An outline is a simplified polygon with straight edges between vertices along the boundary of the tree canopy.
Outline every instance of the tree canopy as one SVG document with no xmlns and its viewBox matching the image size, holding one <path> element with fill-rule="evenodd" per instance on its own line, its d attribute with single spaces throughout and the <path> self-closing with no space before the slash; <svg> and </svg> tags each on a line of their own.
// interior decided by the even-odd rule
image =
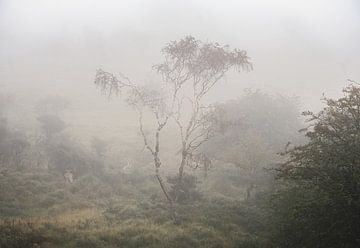
<svg viewBox="0 0 360 248">
<path fill-rule="evenodd" d="M 344 96 L 336 100 L 324 98 L 326 106 L 320 113 L 305 112 L 304 115 L 308 117 L 309 127 L 303 130 L 308 140 L 306 144 L 290 149 L 283 154 L 289 158 L 279 169 L 278 178 L 289 187 L 279 189 L 273 200 L 274 214 L 274 220 L 277 240 L 281 247 L 359 247 L 360 243 L 360 118 L 360 87 L 355 83 L 343 89 Z"/>
</svg>

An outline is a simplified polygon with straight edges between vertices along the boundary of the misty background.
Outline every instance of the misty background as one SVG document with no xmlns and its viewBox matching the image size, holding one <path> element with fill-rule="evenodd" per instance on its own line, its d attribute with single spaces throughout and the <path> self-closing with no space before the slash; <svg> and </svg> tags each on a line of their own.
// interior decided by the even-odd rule
<svg viewBox="0 0 360 248">
<path fill-rule="evenodd" d="M 0 0 L 0 247 L 74 247 L 157 247 L 256 248 L 271 247 L 360 247 L 360 84 L 360 2 L 356 0 L 225 0 L 221 1 L 207 0 L 117 0 Z"/>
<path fill-rule="evenodd" d="M 31 132 L 38 124 L 34 116 L 34 107 L 39 100 L 47 96 L 58 96 L 66 98 L 70 103 L 66 111 L 61 114 L 67 125 L 67 131 L 82 142 L 88 143 L 94 135 L 116 143 L 121 138 L 122 142 L 142 142 L 138 132 L 137 115 L 117 98 L 108 99 L 100 94 L 93 83 L 96 69 L 101 68 L 114 72 L 121 72 L 139 84 L 151 83 L 159 79 L 152 70 L 152 66 L 162 61 L 161 48 L 168 42 L 189 35 L 205 41 L 214 41 L 247 50 L 254 68 L 251 72 L 228 73 L 223 81 L 207 97 L 208 102 L 220 102 L 241 97 L 246 89 L 261 90 L 267 93 L 298 97 L 299 110 L 318 110 L 322 106 L 319 100 L 324 92 L 327 97 L 341 96 L 341 90 L 347 83 L 346 79 L 359 79 L 360 33 L 360 4 L 356 1 L 286 1 L 282 0 L 272 1 L 259 0 L 253 1 L 84 1 L 11 1 L 1 0 L 0 5 L 0 90 L 14 99 L 7 117 L 14 128 Z"/>
<path fill-rule="evenodd" d="M 160 50 L 165 43 L 190 34 L 198 39 L 218 42 L 246 50 L 255 66 L 252 72 L 234 76 L 228 74 L 225 86 L 219 86 L 212 96 L 216 101 L 222 101 L 240 96 L 244 88 L 262 89 L 268 92 L 300 96 L 303 104 L 307 107 L 317 104 L 322 93 L 332 97 L 340 94 L 340 90 L 346 83 L 346 79 L 359 79 L 360 31 L 360 4 L 357 0 L 273 1 L 258 0 L 254 1 L 107 1 L 87 1 L 83 0 L 71 1 L 12 1 L 0 0 L 0 74 L 2 91 L 16 93 L 20 97 L 33 99 L 45 93 L 67 95 L 73 100 L 72 107 L 93 109 L 100 107 L 105 100 L 91 85 L 95 70 L 100 67 L 111 71 L 124 73 L 135 81 L 147 81 L 151 76 L 151 66 L 161 60 Z"/>
</svg>

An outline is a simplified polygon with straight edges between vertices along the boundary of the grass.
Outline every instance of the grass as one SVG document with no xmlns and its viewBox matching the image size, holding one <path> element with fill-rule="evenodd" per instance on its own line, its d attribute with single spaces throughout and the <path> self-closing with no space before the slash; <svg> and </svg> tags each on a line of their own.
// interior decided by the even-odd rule
<svg viewBox="0 0 360 248">
<path fill-rule="evenodd" d="M 131 247 L 181 248 L 186 247 L 202 248 L 229 247 L 265 247 L 261 238 L 264 231 L 261 211 L 256 205 L 225 196 L 219 197 L 214 193 L 212 197 L 205 195 L 197 201 L 177 206 L 177 211 L 181 221 L 181 225 L 174 225 L 171 219 L 168 206 L 155 181 L 150 177 L 145 177 L 138 173 L 102 179 L 91 175 L 85 175 L 79 178 L 71 185 L 65 184 L 62 178 L 58 175 L 40 171 L 36 173 L 25 171 L 18 172 L 10 170 L 6 176 L 0 176 L 0 248 L 33 248 L 82 247 L 86 248 Z"/>
<path fill-rule="evenodd" d="M 117 202 L 103 209 L 91 208 L 67 212 L 50 217 L 44 216 L 39 216 L 35 218 L 3 218 L 0 222 L 1 248 L 20 247 L 98 247 L 152 247 L 156 248 L 179 247 L 205 247 L 210 248 L 225 247 L 258 247 L 256 237 L 248 219 L 248 210 L 241 204 L 231 204 L 223 202 L 200 203 L 193 205 L 177 207 L 183 222 L 179 225 L 175 225 L 170 221 L 166 207 L 161 204 L 146 202 L 132 204 Z M 21 246 L 26 242 L 28 246 Z M 250 246 L 243 246 L 250 243 Z"/>
</svg>

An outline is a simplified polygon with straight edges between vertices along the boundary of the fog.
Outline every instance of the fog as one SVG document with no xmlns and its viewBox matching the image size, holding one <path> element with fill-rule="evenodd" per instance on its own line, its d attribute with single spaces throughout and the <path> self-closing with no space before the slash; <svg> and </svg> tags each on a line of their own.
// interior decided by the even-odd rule
<svg viewBox="0 0 360 248">
<path fill-rule="evenodd" d="M 220 118 L 220 131 L 196 153 L 188 155 L 197 168 L 202 163 L 206 179 L 200 184 L 202 199 L 225 199 L 230 202 L 223 212 L 229 215 L 232 204 L 253 204 L 255 192 L 264 192 L 275 185 L 273 172 L 264 172 L 285 160 L 277 155 L 285 151 L 289 144 L 303 145 L 308 140 L 296 132 L 305 125 L 300 113 L 307 110 L 318 112 L 326 105 L 320 99 L 324 96 L 334 99 L 347 95 L 342 90 L 354 81 L 360 81 L 360 2 L 356 0 L 222 0 L 153 0 L 96 0 L 0 0 L 0 117 L 4 119 L 5 136 L 0 137 L 0 164 L 19 186 L 21 180 L 17 173 L 24 170 L 28 173 L 45 173 L 55 185 L 43 183 L 52 195 L 57 190 L 64 192 L 63 198 L 53 195 L 44 197 L 49 203 L 33 204 L 43 196 L 29 196 L 21 206 L 21 199 L 0 193 L 0 217 L 59 216 L 60 220 L 71 219 L 83 221 L 82 213 L 104 225 L 101 221 L 134 220 L 150 218 L 152 225 L 162 224 L 172 218 L 176 220 L 175 211 L 186 222 L 190 218 L 177 200 L 178 195 L 167 197 L 172 207 L 164 207 L 156 220 L 149 216 L 154 210 L 144 210 L 139 202 L 165 198 L 153 176 L 158 175 L 154 168 L 160 168 L 166 185 L 176 185 L 170 175 L 177 173 L 182 142 L 174 120 L 161 133 L 160 151 L 162 163 L 157 164 L 156 143 L 156 131 L 164 117 L 150 117 L 152 109 L 143 116 L 144 131 L 139 128 L 138 106 L 122 95 L 101 94 L 101 82 L 96 80 L 98 69 L 120 76 L 124 75 L 137 85 L 154 85 L 165 79 L 152 66 L 164 62 L 162 50 L 168 43 L 192 36 L 202 44 L 219 44 L 247 51 L 252 70 L 228 71 L 202 100 L 201 104 L 215 104 L 222 114 Z M 21 153 L 27 164 L 38 164 L 11 171 L 19 162 L 14 160 L 20 153 L 10 152 L 14 140 L 27 140 Z M 128 218 L 122 215 L 98 216 L 99 212 L 110 213 L 115 209 L 112 202 L 126 202 L 125 210 L 137 212 Z M 254 231 L 244 224 L 234 223 L 246 232 L 265 240 L 265 228 Z M 194 101 L 190 100 L 181 118 L 191 117 Z M 222 207 L 201 201 L 195 204 L 207 206 L 196 211 L 215 211 L 210 206 Z M 7 181 L 0 166 L 0 183 L 3 187 L 13 185 Z M 186 171 L 196 178 L 202 178 L 202 174 L 193 168 Z M 211 247 L 203 243 L 198 246 L 179 242 L 179 247 Z M 154 144 L 154 150 L 148 149 L 144 137 L 151 137 L 149 143 Z M 123 247 L 154 247 L 127 243 Z M 235 247 L 225 241 L 217 246 L 213 247 Z M 76 216 L 67 216 L 69 209 L 79 211 Z M 64 149 L 66 153 L 53 155 L 52 151 Z M 205 229 L 211 225 L 195 218 Z M 206 164 L 209 156 L 213 169 L 208 169 Z M 4 203 L 7 199 L 17 202 L 10 206 Z M 258 247 L 286 247 L 282 246 L 266 246 L 260 242 Z M 87 178 L 90 174 L 94 179 L 90 184 Z M 231 239 L 216 233 L 223 240 Z M 78 200 L 76 195 L 83 195 L 84 199 Z M 248 223 L 258 223 L 253 218 Z M 192 185 L 191 177 L 186 183 Z M 171 100 L 164 104 L 170 107 Z M 66 152 L 75 153 L 67 157 Z M 163 222 L 161 214 L 167 216 Z M 131 173 L 124 171 L 131 167 Z"/>
<path fill-rule="evenodd" d="M 190 35 L 202 40 L 214 41 L 246 50 L 253 61 L 254 71 L 234 77 L 228 76 L 228 87 L 215 96 L 222 100 L 237 97 L 244 88 L 257 88 L 302 96 L 304 102 L 316 102 L 323 92 L 332 96 L 338 94 L 346 79 L 359 79 L 359 63 L 357 59 L 360 53 L 360 4 L 356 1 L 321 1 L 267 1 L 263 0 L 249 1 L 76 1 L 10 1 L 2 0 L 0 7 L 0 21 L 1 41 L 0 45 L 2 85 L 13 88 L 57 91 L 79 89 L 83 92 L 92 92 L 89 83 L 93 78 L 94 70 L 99 67 L 105 68 L 111 71 L 119 71 L 138 80 L 147 80 L 152 66 L 161 59 L 159 51 L 165 43 Z"/>
</svg>

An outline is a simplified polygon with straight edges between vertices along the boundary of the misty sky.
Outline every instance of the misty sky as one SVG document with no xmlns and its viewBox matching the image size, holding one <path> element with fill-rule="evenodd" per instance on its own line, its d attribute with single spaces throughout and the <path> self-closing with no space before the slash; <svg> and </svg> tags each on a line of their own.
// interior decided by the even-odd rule
<svg viewBox="0 0 360 248">
<path fill-rule="evenodd" d="M 230 74 L 224 84 L 213 95 L 215 100 L 223 100 L 240 96 L 244 88 L 259 88 L 271 92 L 300 96 L 306 104 L 317 102 L 323 92 L 330 96 L 339 94 L 347 79 L 360 80 L 360 0 L 276 0 L 272 1 L 264 0 L 223 1 L 195 0 L 114 1 L 66 0 L 0 0 L 0 85 L 5 91 L 32 92 L 49 92 L 59 94 L 70 92 L 74 97 L 98 95 L 92 83 L 96 68 L 101 67 L 107 70 L 116 72 L 121 71 L 135 80 L 150 80 L 151 65 L 161 62 L 160 49 L 166 43 L 189 34 L 206 41 L 215 41 L 246 50 L 254 65 L 254 71 L 237 75 Z"/>
</svg>

